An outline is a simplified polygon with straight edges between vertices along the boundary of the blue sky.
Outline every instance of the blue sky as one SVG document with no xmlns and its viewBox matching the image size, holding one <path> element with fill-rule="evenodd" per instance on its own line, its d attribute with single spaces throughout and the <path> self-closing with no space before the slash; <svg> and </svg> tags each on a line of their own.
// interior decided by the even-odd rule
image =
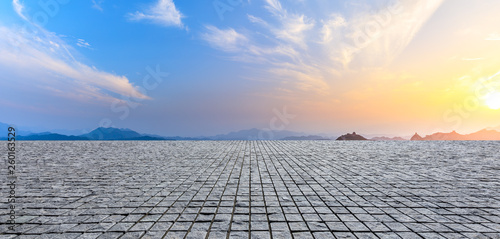
<svg viewBox="0 0 500 239">
<path fill-rule="evenodd" d="M 369 133 L 407 134 L 419 130 L 426 131 L 456 129 L 468 131 L 490 126 L 497 121 L 498 111 L 487 110 L 483 105 L 466 117 L 454 107 L 468 97 L 458 79 L 471 78 L 466 85 L 471 89 L 477 79 L 494 76 L 498 70 L 498 44 L 500 29 L 493 24 L 498 18 L 499 3 L 489 0 L 474 4 L 464 0 L 450 1 L 388 1 L 384 0 L 328 1 L 324 0 L 196 1 L 155 0 L 137 1 L 85 0 L 49 0 L 45 6 L 37 1 L 14 0 L 0 2 L 0 67 L 3 74 L 0 79 L 0 121 L 49 130 L 58 129 L 90 130 L 100 126 L 126 127 L 142 132 L 186 136 L 209 135 L 250 128 L 269 128 L 278 111 L 288 111 L 298 116 L 280 125 L 286 129 L 318 133 L 334 133 L 354 130 Z M 416 100 L 420 98 L 434 98 L 432 102 Z M 432 59 L 441 59 L 439 69 Z M 447 98 L 442 93 L 455 92 Z M 397 102 L 407 102 L 404 107 Z"/>
</svg>

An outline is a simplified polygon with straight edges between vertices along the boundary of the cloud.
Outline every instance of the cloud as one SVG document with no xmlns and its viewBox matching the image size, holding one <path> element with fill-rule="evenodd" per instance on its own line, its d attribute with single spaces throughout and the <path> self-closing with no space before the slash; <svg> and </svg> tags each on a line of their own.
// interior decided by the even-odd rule
<svg viewBox="0 0 500 239">
<path fill-rule="evenodd" d="M 102 4 L 103 0 L 92 0 L 92 8 L 96 9 L 102 12 L 103 11 Z"/>
<path fill-rule="evenodd" d="M 78 95 L 85 96 L 100 100 L 107 99 L 105 100 L 115 99 L 106 92 L 137 99 L 151 99 L 149 96 L 145 95 L 124 76 L 120 76 L 100 70 L 93 66 L 91 67 L 76 60 L 70 52 L 71 47 L 59 37 L 55 34 L 41 27 L 30 22 L 23 14 L 24 5 L 17 0 L 13 0 L 14 9 L 19 16 L 26 20 L 30 24 L 27 28 L 5 27 L 0 24 L 0 68 L 3 74 L 12 76 L 30 82 L 30 86 L 38 85 L 42 89 L 49 89 L 55 92 L 63 92 L 67 95 L 71 95 L 77 89 Z M 77 46 L 90 48 L 89 43 L 82 39 L 78 39 Z"/>
<path fill-rule="evenodd" d="M 489 35 L 487 35 L 489 36 L 485 38 L 485 40 L 494 41 L 500 41 L 500 33 L 493 33 Z"/>
<path fill-rule="evenodd" d="M 27 17 L 25 16 L 23 12 L 24 8 L 24 5 L 19 1 L 21 0 L 13 0 L 12 2 L 14 10 L 21 18 L 27 21 L 28 21 Z"/>
<path fill-rule="evenodd" d="M 146 95 L 142 94 L 139 89 L 130 82 L 126 77 L 103 71 L 96 68 L 77 61 L 70 52 L 71 47 L 56 35 L 41 28 L 36 32 L 29 33 L 21 29 L 4 27 L 0 25 L 0 68 L 3 74 L 16 78 L 19 82 L 23 82 L 32 87 L 36 87 L 68 96 L 73 94 L 97 100 L 109 100 L 121 97 L 118 96 L 131 97 L 137 99 L 151 99 Z"/>
<path fill-rule="evenodd" d="M 274 36 L 276 38 L 303 48 L 306 48 L 305 40 L 306 32 L 314 27 L 315 24 L 313 20 L 307 17 L 302 14 L 290 14 L 283 8 L 281 3 L 277 0 L 266 0 L 267 5 L 265 7 L 278 21 L 278 25 L 274 26 L 267 23 L 263 20 L 257 18 L 250 15 L 248 19 L 252 22 L 260 23 L 261 25 L 266 27 Z"/>
<path fill-rule="evenodd" d="M 78 44 L 76 45 L 83 48 L 92 49 L 90 44 L 83 39 L 78 39 L 76 44 Z"/>
<path fill-rule="evenodd" d="M 339 16 L 333 16 L 328 20 L 323 22 L 323 37 L 324 43 L 323 48 L 332 56 L 331 60 L 336 62 L 345 67 L 364 67 L 362 68 L 383 66 L 389 63 L 405 49 L 422 27 L 442 3 L 442 0 L 427 0 L 409 1 L 401 0 L 383 7 L 376 11 L 368 11 L 356 13 L 351 18 L 339 18 Z M 335 37 L 330 35 L 335 33 Z"/>
<path fill-rule="evenodd" d="M 249 40 L 243 35 L 235 31 L 234 29 L 230 28 L 223 30 L 218 28 L 214 26 L 208 25 L 210 26 L 206 26 L 206 32 L 201 37 L 213 47 L 223 51 L 230 52 L 237 52 L 243 50 L 242 48 Z"/>
<path fill-rule="evenodd" d="M 276 16 L 281 16 L 285 14 L 286 14 L 286 12 L 283 8 L 279 0 L 266 0 L 267 5 L 264 7 Z"/>
<path fill-rule="evenodd" d="M 323 44 L 328 44 L 334 40 L 334 39 L 339 36 L 335 36 L 335 35 L 339 28 L 346 26 L 347 23 L 344 17 L 340 15 L 333 14 L 328 20 L 322 21 L 322 26 L 320 34 L 322 41 Z"/>
<path fill-rule="evenodd" d="M 465 58 L 461 58 L 461 60 L 466 61 L 476 61 L 483 60 L 483 58 L 469 58 L 463 57 Z"/>
<path fill-rule="evenodd" d="M 346 80 L 347 76 L 351 77 L 354 69 L 380 68 L 391 62 L 407 47 L 418 32 L 441 4 L 443 0 L 401 0 L 390 4 L 374 7 L 372 2 L 360 0 L 362 7 L 356 8 L 355 12 L 350 14 L 335 13 L 335 9 L 326 10 L 315 13 L 328 12 L 328 15 L 307 15 L 307 11 L 303 11 L 304 6 L 290 10 L 286 7 L 294 5 L 287 2 L 276 0 L 265 0 L 265 8 L 268 14 L 258 15 L 247 15 L 247 19 L 255 29 L 240 29 L 236 27 L 227 28 L 231 31 L 223 31 L 217 28 L 207 29 L 207 33 L 203 37 L 212 47 L 232 54 L 231 59 L 262 64 L 271 75 L 265 78 L 281 83 L 285 82 L 287 86 L 295 90 L 308 91 L 318 95 L 326 95 L 330 93 L 330 85 L 337 81 Z"/>
<path fill-rule="evenodd" d="M 164 26 L 174 26 L 182 28 L 184 27 L 182 20 L 183 16 L 180 12 L 176 7 L 173 0 L 158 0 L 158 2 L 147 9 L 143 12 L 139 11 L 129 14 L 129 19 L 136 21 L 146 20 L 151 22 L 157 24 Z"/>
</svg>

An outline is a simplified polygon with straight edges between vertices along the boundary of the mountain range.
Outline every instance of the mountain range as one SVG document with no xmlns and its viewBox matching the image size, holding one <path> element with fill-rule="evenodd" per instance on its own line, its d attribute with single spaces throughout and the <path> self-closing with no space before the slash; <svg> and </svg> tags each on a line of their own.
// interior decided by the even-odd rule
<svg viewBox="0 0 500 239">
<path fill-rule="evenodd" d="M 85 140 L 328 140 L 335 139 L 330 137 L 317 135 L 311 135 L 304 133 L 284 130 L 280 131 L 268 131 L 260 130 L 255 128 L 246 130 L 242 130 L 213 136 L 189 137 L 173 136 L 168 137 L 151 134 L 142 134 L 130 129 L 120 128 L 106 128 L 100 127 L 88 133 L 79 135 L 67 135 L 58 133 L 50 132 L 33 133 L 29 131 L 23 131 L 16 128 L 16 140 L 58 140 L 62 141 Z M 436 133 L 422 137 L 417 133 L 409 140 L 500 140 L 500 132 L 495 128 L 489 128 L 470 134 L 460 134 L 454 131 L 449 133 Z M 395 140 L 399 141 L 408 140 L 400 137 L 390 137 L 380 136 L 369 139 L 355 133 L 342 135 L 336 140 L 371 140 L 378 141 Z M 7 139 L 7 130 L 10 125 L 0 122 L 0 132 L 4 132 L 0 136 L 0 140 Z"/>
<path fill-rule="evenodd" d="M 482 130 L 474 133 L 468 134 L 460 134 L 455 131 L 453 131 L 449 133 L 444 133 L 440 132 L 429 135 L 422 137 L 417 133 L 410 139 L 413 140 L 468 140 L 500 140 L 500 132 L 490 129 L 484 129 Z"/>
<path fill-rule="evenodd" d="M 61 141 L 82 140 L 256 140 L 262 139 L 275 140 L 285 139 L 290 140 L 306 140 L 329 139 L 321 136 L 313 135 L 306 135 L 302 133 L 290 131 L 265 131 L 254 128 L 255 129 L 244 130 L 211 136 L 205 137 L 188 137 L 174 136 L 168 137 L 151 134 L 141 134 L 130 129 L 122 128 L 108 128 L 100 127 L 88 133 L 79 135 L 67 135 L 49 132 L 35 133 L 20 131 L 16 132 L 16 140 L 57 140 Z M 5 135 L 0 135 L 0 139 L 6 139 L 7 134 L 8 124 L 0 123 L 0 131 L 5 133 Z"/>
<path fill-rule="evenodd" d="M 369 140 L 376 141 L 401 141 L 408 140 L 401 137 L 389 137 L 383 136 L 381 137 L 374 137 Z"/>
</svg>

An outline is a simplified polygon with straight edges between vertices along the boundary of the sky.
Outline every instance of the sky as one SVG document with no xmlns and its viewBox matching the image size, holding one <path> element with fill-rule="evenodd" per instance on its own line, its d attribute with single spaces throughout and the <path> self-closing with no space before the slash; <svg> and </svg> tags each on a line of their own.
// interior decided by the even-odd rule
<svg viewBox="0 0 500 239">
<path fill-rule="evenodd" d="M 500 2 L 496 0 L 298 0 L 217 0 L 211 1 L 147 0 L 141 1 L 77 0 L 8 0 L 0 3 L 0 121 L 38 130 L 65 129 L 83 133 L 98 127 L 128 128 L 145 133 L 187 136 L 212 135 L 253 128 L 296 131 L 318 134 L 335 134 L 355 131 L 359 133 L 405 136 L 418 132 L 423 135 L 439 131 L 468 133 L 500 124 Z"/>
</svg>

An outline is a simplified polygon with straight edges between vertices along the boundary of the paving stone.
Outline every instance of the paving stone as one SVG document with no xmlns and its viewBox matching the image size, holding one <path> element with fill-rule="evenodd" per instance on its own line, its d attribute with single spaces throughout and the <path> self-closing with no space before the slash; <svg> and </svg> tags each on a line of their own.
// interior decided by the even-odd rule
<svg viewBox="0 0 500 239">
<path fill-rule="evenodd" d="M 270 232 L 266 231 L 252 231 L 250 237 L 252 239 L 270 239 L 271 237 L 271 236 Z"/>
<path fill-rule="evenodd" d="M 19 149 L 19 184 L 22 191 L 16 205 L 19 215 L 14 232 L 9 232 L 5 225 L 0 225 L 0 238 L 224 238 L 371 238 L 500 238 L 500 156 L 497 152 L 498 142 L 351 142 L 325 141 L 208 141 L 148 142 L 144 141 L 118 142 L 69 142 L 21 141 Z M 0 220 L 5 221 L 8 215 L 0 213 Z M 6 176 L 4 169 L 0 174 L 3 180 Z M 5 190 L 7 185 L 1 184 L 0 189 Z M 0 205 L 0 210 L 6 210 L 5 205 Z"/>
<path fill-rule="evenodd" d="M 142 238 L 160 238 L 161 236 L 159 235 L 158 235 L 155 237 L 149 237 L 149 236 L 151 232 L 147 232 L 146 236 L 144 232 L 126 232 L 119 238 L 122 239 L 127 239 Z M 161 233 L 162 236 L 164 233 Z M 154 232 L 152 232 L 152 233 L 156 233 Z M 142 237 L 143 236 L 145 237 Z"/>
</svg>

